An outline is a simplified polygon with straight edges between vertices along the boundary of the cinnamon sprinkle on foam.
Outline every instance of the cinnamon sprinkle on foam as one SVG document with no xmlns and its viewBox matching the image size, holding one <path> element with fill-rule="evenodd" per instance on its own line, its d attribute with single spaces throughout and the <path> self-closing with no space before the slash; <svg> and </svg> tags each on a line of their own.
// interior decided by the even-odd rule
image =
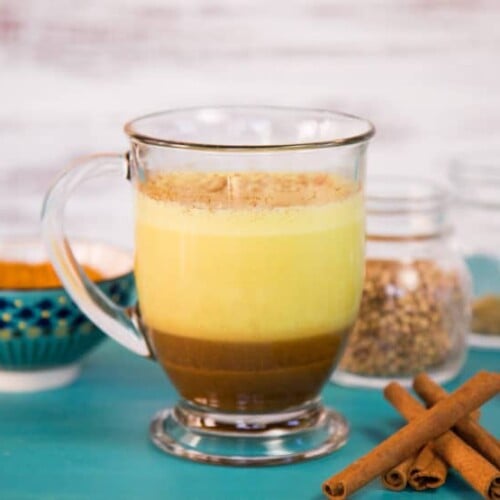
<svg viewBox="0 0 500 500">
<path fill-rule="evenodd" d="M 319 205 L 344 199 L 358 191 L 360 187 L 355 183 L 341 177 L 323 173 L 266 173 L 262 172 L 228 173 L 178 172 L 163 173 L 150 174 L 146 182 L 142 183 L 139 188 L 145 195 L 158 201 L 175 202 L 193 207 L 214 209 L 235 208 L 272 208 L 298 206 Z"/>
</svg>

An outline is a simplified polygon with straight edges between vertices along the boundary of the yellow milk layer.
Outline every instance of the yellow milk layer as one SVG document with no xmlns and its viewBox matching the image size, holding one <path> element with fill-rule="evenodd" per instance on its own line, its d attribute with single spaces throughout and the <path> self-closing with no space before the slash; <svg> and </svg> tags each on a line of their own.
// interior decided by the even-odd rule
<svg viewBox="0 0 500 500">
<path fill-rule="evenodd" d="M 358 190 L 331 202 L 294 206 L 242 206 L 234 208 L 205 208 L 163 199 L 144 190 L 138 190 L 136 204 L 136 280 L 142 316 L 146 324 L 157 331 L 201 339 L 250 342 L 293 339 L 341 331 L 352 324 L 356 316 L 362 287 L 364 226 L 362 197 Z"/>
</svg>

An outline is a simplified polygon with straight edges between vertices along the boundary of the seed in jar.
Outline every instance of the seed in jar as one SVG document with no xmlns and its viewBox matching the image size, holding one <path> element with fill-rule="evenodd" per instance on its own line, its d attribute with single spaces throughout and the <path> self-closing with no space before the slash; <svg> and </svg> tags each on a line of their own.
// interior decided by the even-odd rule
<svg viewBox="0 0 500 500">
<path fill-rule="evenodd" d="M 358 319 L 350 336 L 340 366 L 344 371 L 369 376 L 406 376 L 436 367 L 445 362 L 456 344 L 456 340 L 464 337 L 468 324 L 467 298 L 462 290 L 458 272 L 442 270 L 434 261 L 420 260 L 407 263 L 388 260 L 367 260 L 365 281 Z"/>
</svg>

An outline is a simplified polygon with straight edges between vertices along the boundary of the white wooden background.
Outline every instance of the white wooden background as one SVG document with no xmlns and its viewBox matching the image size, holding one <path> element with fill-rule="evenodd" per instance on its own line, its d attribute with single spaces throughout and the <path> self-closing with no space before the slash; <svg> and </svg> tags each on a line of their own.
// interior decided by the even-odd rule
<svg viewBox="0 0 500 500">
<path fill-rule="evenodd" d="M 371 149 L 369 171 L 412 174 L 440 178 L 448 159 L 466 148 L 500 148 L 500 0 L 241 0 L 0 0 L 0 235 L 35 231 L 43 193 L 53 176 L 71 160 L 86 153 L 126 149 L 122 124 L 131 117 L 156 110 L 195 104 L 275 104 L 328 107 L 366 116 L 374 121 L 379 131 Z M 75 201 L 70 217 L 80 232 L 130 244 L 130 211 L 125 207 L 129 196 L 126 185 L 113 187 L 100 185 Z M 110 207 L 107 215 L 100 214 L 106 206 Z"/>
</svg>

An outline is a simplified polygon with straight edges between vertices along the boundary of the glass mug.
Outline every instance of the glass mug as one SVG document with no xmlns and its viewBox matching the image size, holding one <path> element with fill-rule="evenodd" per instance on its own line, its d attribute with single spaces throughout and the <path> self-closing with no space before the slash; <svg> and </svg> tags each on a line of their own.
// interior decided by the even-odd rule
<svg viewBox="0 0 500 500">
<path fill-rule="evenodd" d="M 52 261 L 66 289 L 85 314 L 109 336 L 141 356 L 154 358 L 160 363 L 180 395 L 180 403 L 155 415 L 150 430 L 152 441 L 165 452 L 197 461 L 238 465 L 288 463 L 327 454 L 347 442 L 348 425 L 340 414 L 323 406 L 319 394 L 331 374 L 343 339 L 355 321 L 361 296 L 364 262 L 364 216 L 363 193 L 367 145 L 375 130 L 367 120 L 331 111 L 265 107 L 216 107 L 170 111 L 144 116 L 128 123 L 124 128 L 130 139 L 130 151 L 125 155 L 95 155 L 62 174 L 47 194 L 42 217 L 44 238 Z M 135 193 L 135 275 L 139 305 L 132 310 L 121 309 L 109 301 L 84 275 L 63 232 L 63 211 L 68 196 L 83 180 L 102 175 L 131 179 Z"/>
</svg>

